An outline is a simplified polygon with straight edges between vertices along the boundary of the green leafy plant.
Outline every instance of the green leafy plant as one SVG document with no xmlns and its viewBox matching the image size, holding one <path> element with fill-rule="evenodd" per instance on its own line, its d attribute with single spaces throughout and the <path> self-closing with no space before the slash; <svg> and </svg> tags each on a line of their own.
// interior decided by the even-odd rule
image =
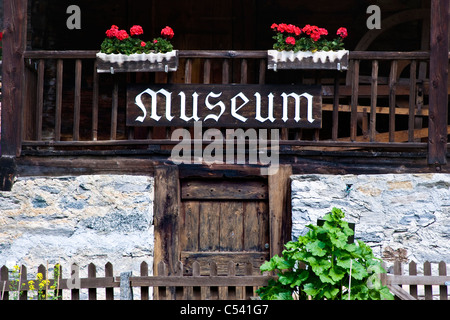
<svg viewBox="0 0 450 320">
<path fill-rule="evenodd" d="M 390 300 L 394 298 L 387 287 L 382 285 L 379 274 L 387 272 L 381 267 L 381 260 L 374 256 L 371 248 L 361 241 L 354 243 L 348 243 L 348 238 L 354 233 L 343 219 L 345 215 L 343 211 L 335 207 L 323 218 L 325 222 L 322 226 L 308 225 L 309 230 L 305 236 L 299 237 L 298 241 L 292 241 L 287 243 L 281 257 L 276 255 L 262 265 L 260 271 L 277 272 L 278 279 L 271 279 L 267 287 L 263 287 L 258 290 L 260 297 L 265 300 L 292 300 L 295 296 L 299 299 L 328 300 L 378 300 L 385 299 Z"/>
</svg>

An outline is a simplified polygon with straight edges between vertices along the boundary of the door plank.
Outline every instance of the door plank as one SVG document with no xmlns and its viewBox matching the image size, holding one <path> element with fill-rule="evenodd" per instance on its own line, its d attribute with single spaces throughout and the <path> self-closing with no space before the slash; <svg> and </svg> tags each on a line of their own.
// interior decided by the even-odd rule
<svg viewBox="0 0 450 320">
<path fill-rule="evenodd" d="M 226 202 L 221 202 L 220 209 L 220 244 L 219 251 L 243 251 L 243 203 L 235 201 L 228 201 Z"/>
<path fill-rule="evenodd" d="M 200 180 L 185 180 L 181 182 L 181 198 L 184 200 L 192 200 L 196 199 L 209 200 L 263 200 L 268 198 L 268 189 L 267 184 L 263 181 L 252 181 L 236 179 L 234 180 Z"/>
<path fill-rule="evenodd" d="M 268 207 L 267 203 L 262 201 L 257 202 L 244 202 L 244 250 L 253 251 L 266 251 L 265 244 L 269 242 L 268 227 L 269 222 L 267 213 Z"/>
<path fill-rule="evenodd" d="M 200 225 L 199 229 L 200 234 L 199 239 L 199 251 L 215 251 L 219 250 L 220 244 L 220 206 L 221 208 L 220 202 L 210 201 L 206 202 L 201 202 L 201 209 L 199 213 L 200 217 L 199 221 Z"/>
</svg>

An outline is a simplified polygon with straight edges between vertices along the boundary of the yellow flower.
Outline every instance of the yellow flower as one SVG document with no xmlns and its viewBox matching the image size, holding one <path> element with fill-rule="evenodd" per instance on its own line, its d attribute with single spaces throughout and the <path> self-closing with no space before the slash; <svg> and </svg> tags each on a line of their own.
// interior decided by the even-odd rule
<svg viewBox="0 0 450 320">
<path fill-rule="evenodd" d="M 43 277 L 42 273 L 38 273 L 37 275 L 37 279 L 40 280 L 44 279 L 43 278 Z"/>
<path fill-rule="evenodd" d="M 20 266 L 18 265 L 14 265 L 13 269 L 14 269 L 15 272 L 18 272 L 20 270 Z"/>
</svg>

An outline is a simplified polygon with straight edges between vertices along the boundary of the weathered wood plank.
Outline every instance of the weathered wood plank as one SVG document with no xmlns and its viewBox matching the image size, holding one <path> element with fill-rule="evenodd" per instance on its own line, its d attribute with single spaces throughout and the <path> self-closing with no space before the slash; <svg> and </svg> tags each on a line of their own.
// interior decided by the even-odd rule
<svg viewBox="0 0 450 320">
<path fill-rule="evenodd" d="M 263 201 L 256 202 L 244 202 L 244 250 L 249 251 L 263 251 L 267 250 L 264 245 L 269 243 L 269 232 L 268 207 L 268 203 Z"/>
<path fill-rule="evenodd" d="M 261 181 L 252 181 L 237 179 L 231 180 L 186 180 L 181 182 L 181 198 L 184 200 L 190 200 L 197 199 L 208 200 L 206 199 L 215 200 L 263 200 L 268 198 L 268 191 L 267 184 Z"/>
<path fill-rule="evenodd" d="M 159 201 L 155 201 L 154 208 L 155 244 L 154 261 L 164 261 L 168 266 L 168 274 L 171 275 L 176 271 L 175 267 L 179 260 L 179 221 L 180 199 L 178 167 L 174 166 L 158 166 L 155 170 L 155 198 Z"/>
<path fill-rule="evenodd" d="M 219 251 L 243 251 L 243 203 L 239 201 L 222 201 L 220 208 L 220 242 Z"/>
<path fill-rule="evenodd" d="M 269 214 L 270 236 L 270 256 L 274 256 L 276 254 L 281 255 L 284 245 L 290 238 L 291 223 L 290 214 L 290 177 L 292 174 L 292 167 L 288 165 L 280 165 L 276 173 L 268 176 L 269 192 Z"/>
<path fill-rule="evenodd" d="M 27 24 L 27 0 L 9 0 L 4 2 L 3 9 L 4 15 L 3 30 L 4 34 L 2 42 L 3 51 L 2 52 L 3 68 L 2 89 L 2 106 L 1 111 L 2 115 L 1 119 L 2 123 L 1 128 L 1 149 L 0 151 L 2 156 L 19 156 L 21 151 L 22 127 L 22 107 L 24 99 L 25 87 L 24 79 L 25 69 L 23 58 L 26 46 Z"/>
<path fill-rule="evenodd" d="M 201 267 L 201 275 L 209 275 L 211 264 L 214 262 L 216 270 L 216 275 L 226 275 L 228 271 L 227 266 L 229 261 L 233 261 L 237 264 L 236 273 L 240 275 L 245 274 L 246 263 L 250 263 L 253 267 L 254 274 L 260 274 L 259 268 L 265 261 L 270 259 L 269 252 L 250 251 L 232 252 L 225 252 L 221 251 L 211 252 L 213 251 L 205 252 L 193 252 L 183 251 L 181 254 L 183 264 L 185 268 L 185 272 L 192 269 L 192 264 L 196 261 L 200 263 Z"/>
<path fill-rule="evenodd" d="M 429 148 L 428 161 L 429 164 L 447 164 L 447 144 L 448 106 L 448 96 L 447 92 L 448 82 L 448 53 L 449 41 L 448 37 L 449 17 L 449 0 L 431 0 L 431 18 L 430 47 L 430 87 L 429 100 L 430 106 L 428 150 Z"/>
<path fill-rule="evenodd" d="M 200 234 L 198 251 L 214 251 L 219 250 L 220 244 L 220 217 L 221 213 L 220 208 L 220 202 L 216 201 L 209 202 L 202 202 L 201 205 L 199 224 L 199 232 Z"/>
</svg>

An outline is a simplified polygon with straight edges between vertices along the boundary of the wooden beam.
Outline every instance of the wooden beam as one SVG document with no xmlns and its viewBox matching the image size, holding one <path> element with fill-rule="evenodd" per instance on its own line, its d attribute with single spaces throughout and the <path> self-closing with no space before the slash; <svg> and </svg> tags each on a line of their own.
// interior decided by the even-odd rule
<svg viewBox="0 0 450 320">
<path fill-rule="evenodd" d="M 447 140 L 448 104 L 448 96 L 447 92 L 448 80 L 448 52 L 449 42 L 448 38 L 449 0 L 431 0 L 430 57 L 430 84 L 429 101 L 430 105 L 429 110 L 429 129 L 428 152 L 428 164 L 446 164 Z"/>
<path fill-rule="evenodd" d="M 177 264 L 181 257 L 179 245 L 179 223 L 180 195 L 179 172 L 177 166 L 159 166 L 155 168 L 154 185 L 155 185 L 154 208 L 154 231 L 155 237 L 154 262 L 164 261 L 168 266 L 169 275 L 177 273 Z M 157 270 L 156 264 L 153 270 Z"/>
<path fill-rule="evenodd" d="M 4 0 L 4 36 L 2 41 L 3 49 L 2 107 L 1 144 L 1 156 L 15 157 L 20 155 L 22 131 L 21 125 L 23 93 L 25 92 L 24 79 L 25 69 L 23 59 L 23 55 L 26 47 L 27 15 L 27 0 Z"/>
<path fill-rule="evenodd" d="M 290 184 L 290 177 L 292 174 L 292 167 L 289 165 L 280 165 L 277 172 L 275 174 L 269 175 L 268 179 L 269 187 L 269 212 L 270 234 L 270 256 L 281 255 L 285 243 L 291 239 L 291 225 L 290 206 L 291 191 Z"/>
</svg>

